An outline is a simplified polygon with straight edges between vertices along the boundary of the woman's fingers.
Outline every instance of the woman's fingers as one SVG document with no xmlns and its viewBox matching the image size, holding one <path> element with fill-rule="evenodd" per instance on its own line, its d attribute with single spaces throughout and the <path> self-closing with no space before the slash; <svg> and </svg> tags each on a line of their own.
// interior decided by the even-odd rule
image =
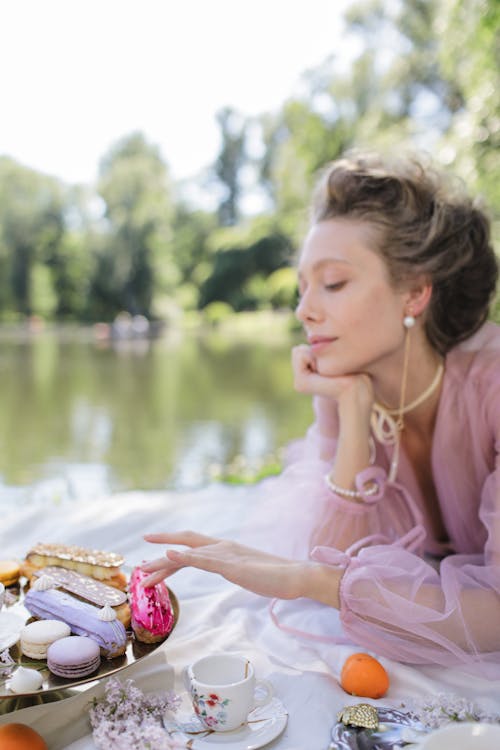
<svg viewBox="0 0 500 750">
<path fill-rule="evenodd" d="M 293 598 L 300 595 L 305 588 L 303 584 L 304 566 L 282 558 L 226 540 L 216 540 L 194 532 L 181 532 L 169 534 L 147 535 L 160 543 L 175 544 L 184 544 L 188 548 L 183 550 L 167 549 L 164 558 L 159 558 L 142 564 L 140 568 L 149 574 L 141 584 L 146 587 L 152 586 L 184 567 L 191 567 L 218 574 L 227 580 L 263 596 L 277 596 L 281 598 Z"/>
<path fill-rule="evenodd" d="M 140 567 L 143 571 L 151 574 L 146 578 L 144 578 L 141 585 L 147 588 L 155 585 L 165 578 L 171 575 L 184 566 L 178 560 L 174 561 L 167 557 L 163 557 L 147 562 L 141 564 Z"/>
<path fill-rule="evenodd" d="M 143 579 L 140 585 L 145 588 L 149 588 L 154 586 L 159 583 L 163 580 L 169 575 L 163 571 L 159 571 L 152 574 Z M 178 568 L 174 569 L 177 570 Z"/>
<path fill-rule="evenodd" d="M 292 366 L 294 377 L 294 388 L 299 391 L 306 390 L 311 374 L 315 372 L 315 362 L 309 346 L 304 345 L 300 345 L 292 348 Z"/>
<path fill-rule="evenodd" d="M 160 544 L 167 544 L 184 545 L 190 547 L 198 547 L 216 543 L 218 540 L 214 538 L 188 530 L 185 531 L 161 533 L 157 534 L 146 534 L 144 537 L 145 541 Z"/>
<path fill-rule="evenodd" d="M 140 567 L 144 572 L 152 574 L 142 580 L 142 586 L 147 587 L 153 586 L 182 568 L 188 566 L 197 567 L 217 573 L 217 562 L 211 559 L 211 555 L 195 554 L 197 549 L 202 550 L 206 549 L 211 550 L 218 544 L 219 540 L 191 531 L 181 531 L 169 533 L 148 534 L 143 537 L 146 541 L 154 543 L 165 544 L 184 545 L 192 549 L 181 552 L 177 550 L 167 549 L 164 557 L 142 563 Z"/>
</svg>

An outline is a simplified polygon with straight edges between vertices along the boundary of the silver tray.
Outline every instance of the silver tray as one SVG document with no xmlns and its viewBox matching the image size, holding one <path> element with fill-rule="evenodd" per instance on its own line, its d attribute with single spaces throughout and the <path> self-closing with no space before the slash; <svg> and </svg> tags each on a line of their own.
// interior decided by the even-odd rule
<svg viewBox="0 0 500 750">
<path fill-rule="evenodd" d="M 428 730 L 416 719 L 410 714 L 388 707 L 380 707 L 376 706 L 379 720 L 379 726 L 378 730 L 372 730 L 350 726 L 346 726 L 343 722 L 337 722 L 331 729 L 331 741 L 328 750 L 398 750 L 409 746 L 410 740 L 404 738 L 410 735 L 423 736 Z"/>
<path fill-rule="evenodd" d="M 54 675 L 45 667 L 40 668 L 41 662 L 22 655 L 18 641 L 9 647 L 9 652 L 13 660 L 18 664 L 28 667 L 36 668 L 41 673 L 43 680 L 40 690 L 27 693 L 15 693 L 8 689 L 9 678 L 0 677 L 0 715 L 24 707 L 41 703 L 52 702 L 66 698 L 90 688 L 100 680 L 113 674 L 121 671 L 147 656 L 163 645 L 164 641 L 152 644 L 146 644 L 138 641 L 131 630 L 128 630 L 126 651 L 124 655 L 111 659 L 102 659 L 99 669 L 87 677 L 77 680 L 65 679 Z M 19 616 L 22 624 L 32 617 L 23 605 L 25 589 L 9 589 L 18 596 L 18 601 L 10 607 L 4 606 L 0 613 L 0 618 L 4 612 Z M 173 631 L 177 623 L 179 615 L 179 604 L 177 598 L 171 589 L 167 586 L 173 609 L 174 623 L 167 639 Z"/>
</svg>

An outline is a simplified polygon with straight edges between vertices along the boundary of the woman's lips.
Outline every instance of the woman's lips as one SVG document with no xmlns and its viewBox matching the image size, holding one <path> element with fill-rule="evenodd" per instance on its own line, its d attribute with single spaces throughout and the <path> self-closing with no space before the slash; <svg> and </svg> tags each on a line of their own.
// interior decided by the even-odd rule
<svg viewBox="0 0 500 750">
<path fill-rule="evenodd" d="M 316 354 L 320 352 L 336 341 L 338 337 L 311 336 L 308 340 L 312 351 Z"/>
</svg>

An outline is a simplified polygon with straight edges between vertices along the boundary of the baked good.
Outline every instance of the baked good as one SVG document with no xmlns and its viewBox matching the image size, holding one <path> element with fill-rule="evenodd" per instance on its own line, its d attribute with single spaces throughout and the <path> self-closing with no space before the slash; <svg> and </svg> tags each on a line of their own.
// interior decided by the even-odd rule
<svg viewBox="0 0 500 750">
<path fill-rule="evenodd" d="M 98 643 L 102 654 L 107 658 L 113 658 L 125 653 L 127 641 L 126 631 L 123 623 L 117 619 L 115 611 L 107 604 L 102 609 L 74 596 L 68 592 L 55 588 L 48 588 L 44 590 L 37 590 L 30 588 L 25 597 L 24 606 L 33 616 L 43 620 L 52 619 L 57 619 L 68 624 L 72 633 L 82 636 L 88 636 Z"/>
<path fill-rule="evenodd" d="M 68 624 L 54 618 L 32 622 L 24 626 L 20 633 L 20 644 L 22 653 L 27 656 L 34 659 L 45 659 L 48 647 L 56 640 L 70 635 L 71 630 Z"/>
<path fill-rule="evenodd" d="M 70 636 L 57 641 L 50 646 L 47 653 L 47 665 L 50 671 L 55 675 L 69 679 L 77 679 L 91 674 L 99 668 L 101 660 L 99 646 L 95 641 L 90 638 L 81 636 Z"/>
<path fill-rule="evenodd" d="M 15 560 L 0 560 L 0 582 L 5 586 L 11 586 L 17 583 L 19 579 L 20 573 L 20 563 Z"/>
<path fill-rule="evenodd" d="M 49 566 L 56 566 L 70 569 L 104 582 L 119 589 L 125 590 L 127 584 L 126 575 L 119 569 L 125 560 L 122 556 L 114 553 L 80 547 L 73 545 L 69 545 L 50 543 L 39 543 L 29 551 L 21 566 L 22 574 L 31 579 L 35 570 Z"/>
<path fill-rule="evenodd" d="M 108 605 L 114 609 L 118 618 L 126 628 L 130 625 L 130 606 L 125 592 L 95 579 L 72 570 L 56 566 L 49 566 L 35 571 L 34 570 L 31 582 L 32 587 L 37 590 L 45 588 L 61 588 L 84 600 L 100 607 Z M 50 584 L 44 583 L 44 578 L 48 576 Z"/>
<path fill-rule="evenodd" d="M 141 585 L 142 580 L 149 575 L 136 566 L 132 572 L 129 584 L 129 593 L 131 609 L 131 624 L 135 635 L 138 640 L 145 643 L 154 643 L 164 640 L 172 629 L 174 622 L 174 614 L 167 587 L 163 581 L 151 587 L 146 588 Z"/>
</svg>

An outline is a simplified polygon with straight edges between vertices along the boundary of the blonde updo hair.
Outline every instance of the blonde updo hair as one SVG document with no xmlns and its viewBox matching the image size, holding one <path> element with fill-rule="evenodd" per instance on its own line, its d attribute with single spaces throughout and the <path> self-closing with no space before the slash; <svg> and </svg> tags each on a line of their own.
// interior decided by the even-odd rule
<svg viewBox="0 0 500 750">
<path fill-rule="evenodd" d="M 313 223 L 339 218 L 369 223 L 375 230 L 376 245 L 373 249 L 385 260 L 391 281 L 396 287 L 422 274 L 430 279 L 433 288 L 424 323 L 427 337 L 436 350 L 444 354 L 456 344 L 472 335 L 487 319 L 498 276 L 498 263 L 490 239 L 490 222 L 485 213 L 435 169 L 413 158 L 394 160 L 385 159 L 379 155 L 354 153 L 329 165 L 322 176 L 314 196 L 311 219 Z"/>
</svg>

